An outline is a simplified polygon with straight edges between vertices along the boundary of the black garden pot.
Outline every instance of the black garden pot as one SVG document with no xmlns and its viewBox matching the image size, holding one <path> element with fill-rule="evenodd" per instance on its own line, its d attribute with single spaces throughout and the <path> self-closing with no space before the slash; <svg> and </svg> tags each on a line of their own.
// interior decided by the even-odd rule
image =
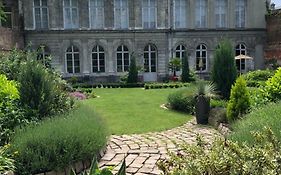
<svg viewBox="0 0 281 175">
<path fill-rule="evenodd" d="M 208 124 L 208 120 L 210 109 L 210 98 L 206 97 L 203 95 L 198 95 L 196 99 L 195 112 L 197 124 L 204 124 L 204 125 Z"/>
</svg>

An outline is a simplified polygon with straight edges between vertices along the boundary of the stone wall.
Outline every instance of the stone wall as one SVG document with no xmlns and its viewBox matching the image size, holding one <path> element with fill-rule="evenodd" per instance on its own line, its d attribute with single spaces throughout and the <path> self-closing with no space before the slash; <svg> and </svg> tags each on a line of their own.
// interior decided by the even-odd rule
<svg viewBox="0 0 281 175">
<path fill-rule="evenodd" d="M 265 50 L 265 57 L 268 59 L 277 59 L 280 64 L 281 62 L 281 9 L 277 10 L 272 11 L 272 14 L 268 15 L 267 15 L 266 19 L 267 23 L 267 46 Z"/>
<path fill-rule="evenodd" d="M 0 27 L 0 51 L 9 51 L 13 49 L 14 48 L 22 48 L 24 47 L 23 32 L 19 31 L 20 30 L 15 30 L 8 28 L 4 28 Z"/>
</svg>

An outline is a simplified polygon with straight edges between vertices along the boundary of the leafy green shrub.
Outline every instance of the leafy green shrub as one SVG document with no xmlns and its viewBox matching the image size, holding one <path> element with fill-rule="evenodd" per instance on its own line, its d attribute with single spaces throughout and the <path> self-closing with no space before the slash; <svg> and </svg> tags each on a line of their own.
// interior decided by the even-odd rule
<svg viewBox="0 0 281 175">
<path fill-rule="evenodd" d="M 234 86 L 232 86 L 230 99 L 227 105 L 227 117 L 229 121 L 232 121 L 236 119 L 242 115 L 247 113 L 249 109 L 250 105 L 250 100 L 249 93 L 246 86 L 246 81 L 240 75 L 239 79 L 238 77 Z"/>
<path fill-rule="evenodd" d="M 243 144 L 239 144 L 230 140 L 226 140 L 223 138 L 215 140 L 211 145 L 205 143 L 201 137 L 197 137 L 197 145 L 187 145 L 183 146 L 183 153 L 171 154 L 170 159 L 163 162 L 158 163 L 158 167 L 168 175 L 177 175 L 181 174 L 196 175 L 233 175 L 239 174 L 272 175 L 281 174 L 280 155 L 281 157 L 281 146 L 270 129 L 266 129 L 263 133 L 254 133 L 255 144 L 250 146 Z"/>
<path fill-rule="evenodd" d="M 170 106 L 173 110 L 175 110 L 188 113 L 190 114 L 194 113 L 195 101 L 195 95 L 192 91 L 191 93 L 187 88 L 183 88 L 173 93 L 168 96 L 168 102 Z"/>
<path fill-rule="evenodd" d="M 20 174 L 33 174 L 55 170 L 59 170 L 64 168 L 73 163 L 84 160 L 89 160 L 97 154 L 106 144 L 106 132 L 104 124 L 98 116 L 94 114 L 90 106 L 85 105 L 82 103 L 77 110 L 73 111 L 67 116 L 61 116 L 46 120 L 39 124 L 34 126 L 29 126 L 23 129 L 16 131 L 15 135 L 11 142 L 13 152 L 17 151 L 18 155 L 15 157 L 16 165 L 16 172 Z"/>
<path fill-rule="evenodd" d="M 237 76 L 237 72 L 234 59 L 234 55 L 232 46 L 230 42 L 228 41 L 222 41 L 219 45 L 218 49 L 216 49 L 215 54 L 214 63 L 211 74 L 211 78 L 214 83 L 215 83 L 218 90 L 224 98 L 228 99 L 230 95 L 231 87 L 234 83 Z"/>
<path fill-rule="evenodd" d="M 0 74 L 5 74 L 8 78 L 10 80 L 17 80 L 20 73 L 20 66 L 25 63 L 28 58 L 29 57 L 31 56 L 32 58 L 32 53 L 28 52 L 29 53 L 25 53 L 24 51 L 14 49 L 11 52 L 3 54 L 0 54 Z"/>
<path fill-rule="evenodd" d="M 238 120 L 232 124 L 231 128 L 232 127 L 233 131 L 230 137 L 230 139 L 241 142 L 246 142 L 250 144 L 255 144 L 254 140 L 251 136 L 251 132 L 261 131 L 263 127 L 267 126 L 265 127 L 271 128 L 278 140 L 281 142 L 281 134 L 280 130 L 281 126 L 280 119 L 281 119 L 280 115 L 281 111 L 281 104 L 280 102 L 276 104 L 271 103 L 267 105 L 253 111 L 245 116 L 242 120 Z"/>
<path fill-rule="evenodd" d="M 227 106 L 227 101 L 226 100 L 218 99 L 211 99 L 210 103 L 211 101 L 211 107 L 214 108 L 219 107 L 226 108 Z"/>
<path fill-rule="evenodd" d="M 15 171 L 14 160 L 9 157 L 11 157 L 8 153 L 7 149 L 9 148 L 9 145 L 5 145 L 4 147 L 0 147 L 0 174 L 4 174 L 10 171 L 14 171 L 14 169 Z"/>
<path fill-rule="evenodd" d="M 272 101 L 276 101 L 281 100 L 281 68 L 278 68 L 278 69 L 272 78 L 270 78 L 266 81 L 266 85 L 265 85 L 263 93 L 265 93 L 265 95 L 268 99 Z"/>
<path fill-rule="evenodd" d="M 25 107 L 29 114 L 26 115 L 33 116 L 38 119 L 41 119 L 47 116 L 53 115 L 58 113 L 63 112 L 68 109 L 71 105 L 68 98 L 64 92 L 58 81 L 55 76 L 51 73 L 41 64 L 36 61 L 29 60 L 21 67 L 21 71 L 19 79 L 20 87 L 19 89 L 20 93 L 20 101 L 24 108 Z"/>
<path fill-rule="evenodd" d="M 137 83 L 138 81 L 138 72 L 136 64 L 136 60 L 134 56 L 131 58 L 131 59 L 129 71 L 127 82 L 128 83 Z"/>
<path fill-rule="evenodd" d="M 264 91 L 261 87 L 257 88 L 251 87 L 253 88 L 249 88 L 250 99 L 251 109 L 252 110 L 254 110 L 258 108 L 262 107 L 267 104 L 270 103 L 270 100 L 263 91 Z"/>
<path fill-rule="evenodd" d="M 274 71 L 270 70 L 255 70 L 257 71 L 252 71 L 247 73 L 243 75 L 242 75 L 246 81 L 247 82 L 247 86 L 251 87 L 255 87 L 264 86 L 266 81 L 274 75 Z"/>
<path fill-rule="evenodd" d="M 5 75 L 0 75 L 0 145 L 5 145 L 3 144 L 8 143 L 9 139 L 13 132 L 13 129 L 21 124 L 26 123 L 26 122 L 23 115 L 23 111 L 20 107 L 18 101 L 19 97 L 19 93 L 15 82 L 13 81 L 9 81 Z"/>
</svg>

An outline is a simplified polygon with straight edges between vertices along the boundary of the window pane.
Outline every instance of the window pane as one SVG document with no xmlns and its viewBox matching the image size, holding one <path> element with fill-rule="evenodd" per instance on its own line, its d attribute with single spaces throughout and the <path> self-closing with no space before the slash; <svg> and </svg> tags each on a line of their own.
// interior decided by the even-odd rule
<svg viewBox="0 0 281 175">
<path fill-rule="evenodd" d="M 34 6 L 40 6 L 40 0 L 34 0 Z"/>
<path fill-rule="evenodd" d="M 73 26 L 71 27 L 75 28 L 78 28 L 79 26 L 78 11 L 78 9 L 77 8 L 73 8 L 72 11 L 72 18 Z"/>
</svg>

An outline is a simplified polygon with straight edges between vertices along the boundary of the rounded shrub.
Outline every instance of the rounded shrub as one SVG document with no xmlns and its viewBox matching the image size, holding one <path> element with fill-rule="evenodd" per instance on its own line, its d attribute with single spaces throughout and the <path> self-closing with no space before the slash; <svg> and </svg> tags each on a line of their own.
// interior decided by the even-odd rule
<svg viewBox="0 0 281 175">
<path fill-rule="evenodd" d="M 251 87 L 255 87 L 264 86 L 266 81 L 274 75 L 274 71 L 270 70 L 255 70 L 257 71 L 252 71 L 245 74 L 243 76 L 247 83 L 247 86 Z"/>
<path fill-rule="evenodd" d="M 242 115 L 248 112 L 250 105 L 250 100 L 249 93 L 246 86 L 246 82 L 241 75 L 238 79 L 237 77 L 236 83 L 232 87 L 231 92 L 230 99 L 227 105 L 227 117 L 229 121 L 232 121 L 236 119 Z"/>
<path fill-rule="evenodd" d="M 173 93 L 168 96 L 168 102 L 170 106 L 173 110 L 184 112 L 191 114 L 194 113 L 195 101 L 195 96 L 193 92 L 190 92 L 187 88 L 183 88 Z"/>
<path fill-rule="evenodd" d="M 16 173 L 24 175 L 27 174 L 34 174 L 51 171 L 52 170 L 60 170 L 76 162 L 84 160 L 90 160 L 105 146 L 107 133 L 103 121 L 95 114 L 93 112 L 90 106 L 87 106 L 81 103 L 78 108 L 78 109 L 72 112 L 67 116 L 61 116 L 54 118 L 48 119 L 37 125 L 27 127 L 16 131 L 15 135 L 11 142 L 12 148 L 11 152 L 19 152 L 15 158 L 16 164 Z"/>
<path fill-rule="evenodd" d="M 264 89 L 263 93 L 264 92 L 266 97 L 268 97 L 268 99 L 272 101 L 276 101 L 281 100 L 281 68 L 279 68 L 276 72 L 273 77 L 268 79 L 265 84 L 266 84 L 264 88 Z"/>
</svg>

